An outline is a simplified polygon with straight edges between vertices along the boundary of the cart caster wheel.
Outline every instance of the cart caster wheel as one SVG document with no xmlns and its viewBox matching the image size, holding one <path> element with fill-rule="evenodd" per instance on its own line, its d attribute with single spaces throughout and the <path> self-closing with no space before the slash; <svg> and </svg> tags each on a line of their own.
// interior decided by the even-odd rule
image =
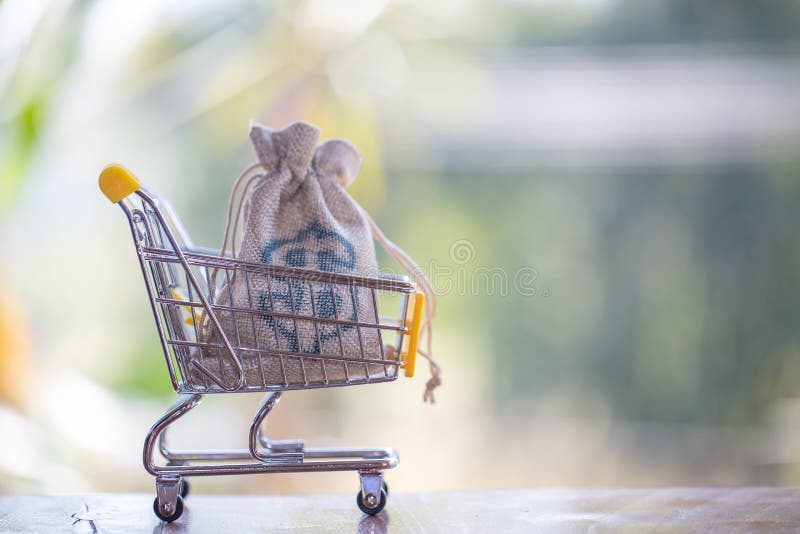
<svg viewBox="0 0 800 534">
<path fill-rule="evenodd" d="M 383 490 L 386 494 L 387 498 L 388 498 L 390 492 L 387 484 L 385 481 L 382 481 L 382 486 Z"/>
<path fill-rule="evenodd" d="M 155 499 L 153 505 L 153 509 L 156 516 L 163 521 L 168 522 L 172 522 L 178 519 L 182 515 L 183 511 L 183 502 L 182 497 L 179 496 L 177 499 L 175 509 L 172 514 L 166 515 L 160 510 L 158 503 L 158 498 Z"/>
<path fill-rule="evenodd" d="M 186 498 L 189 495 L 191 487 L 189 482 L 187 479 L 183 478 L 180 484 L 179 493 L 182 498 Z"/>
<path fill-rule="evenodd" d="M 386 504 L 388 493 L 387 488 L 385 485 L 381 490 L 380 495 L 380 499 L 376 506 L 370 508 L 364 501 L 362 493 L 360 491 L 357 495 L 356 501 L 359 508 L 363 513 L 370 515 L 375 515 L 381 512 L 384 508 Z"/>
</svg>

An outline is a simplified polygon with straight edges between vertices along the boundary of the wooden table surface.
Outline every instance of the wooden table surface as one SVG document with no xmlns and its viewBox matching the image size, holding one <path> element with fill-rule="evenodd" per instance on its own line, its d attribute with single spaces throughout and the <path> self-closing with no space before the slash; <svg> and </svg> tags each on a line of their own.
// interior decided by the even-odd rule
<svg viewBox="0 0 800 534">
<path fill-rule="evenodd" d="M 386 510 L 375 517 L 364 516 L 356 508 L 354 495 L 233 496 L 190 495 L 182 518 L 172 524 L 160 523 L 152 513 L 152 495 L 128 494 L 111 494 L 52 496 L 0 496 L 0 531 L 5 532 L 315 532 L 620 532 L 800 532 L 800 489 L 790 488 L 575 488 L 472 491 L 418 494 L 391 494 Z"/>
</svg>

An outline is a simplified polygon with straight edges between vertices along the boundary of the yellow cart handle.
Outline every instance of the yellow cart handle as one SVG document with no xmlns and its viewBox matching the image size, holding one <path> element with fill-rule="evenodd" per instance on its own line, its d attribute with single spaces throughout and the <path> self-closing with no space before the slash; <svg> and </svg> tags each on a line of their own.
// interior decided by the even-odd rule
<svg viewBox="0 0 800 534">
<path fill-rule="evenodd" d="M 424 310 L 425 296 L 423 292 L 417 292 L 413 295 L 411 304 L 407 307 L 406 322 L 407 332 L 401 357 L 406 377 L 413 377 L 414 375 L 418 343 L 421 331 L 423 310 Z"/>
<path fill-rule="evenodd" d="M 141 186 L 135 175 L 119 164 L 110 164 L 101 171 L 99 178 L 99 186 L 104 195 L 112 202 L 116 204 L 131 194 L 139 190 Z"/>
</svg>

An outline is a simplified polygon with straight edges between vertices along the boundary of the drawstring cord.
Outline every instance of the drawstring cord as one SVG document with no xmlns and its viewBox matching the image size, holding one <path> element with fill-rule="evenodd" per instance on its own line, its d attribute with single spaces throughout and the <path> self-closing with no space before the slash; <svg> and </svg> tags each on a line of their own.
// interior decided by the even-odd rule
<svg viewBox="0 0 800 534">
<path fill-rule="evenodd" d="M 419 353 L 428 360 L 430 371 L 430 378 L 427 382 L 423 398 L 424 402 L 435 403 L 434 391 L 441 383 L 441 369 L 432 354 L 432 321 L 435 315 L 436 307 L 436 292 L 424 272 L 408 254 L 385 235 L 367 212 L 361 207 L 362 213 L 368 221 L 374 237 L 382 246 L 389 256 L 397 262 L 414 280 L 425 295 L 426 314 L 421 328 L 426 340 L 425 350 L 418 349 Z"/>
<path fill-rule="evenodd" d="M 224 236 L 220 251 L 220 257 L 224 257 L 228 246 L 228 240 L 231 239 L 231 254 L 235 258 L 235 237 L 238 230 L 238 226 L 242 213 L 249 204 L 250 200 L 246 193 L 261 174 L 250 175 L 256 170 L 264 168 L 260 163 L 254 163 L 244 169 L 236 180 L 233 188 L 229 197 L 228 209 Z M 213 302 L 216 295 L 216 281 L 219 268 L 213 268 L 210 273 L 208 285 L 209 285 L 210 299 Z M 233 214 L 233 210 L 239 188 L 244 181 L 248 176 L 249 178 L 243 190 L 239 200 L 235 218 L 232 218 Z M 201 332 L 206 333 L 208 315 L 204 309 L 200 318 L 200 328 Z M 233 228 L 230 227 L 233 220 Z M 234 271 L 234 280 L 236 274 Z"/>
<path fill-rule="evenodd" d="M 259 175 L 250 176 L 252 172 L 258 169 L 263 169 L 262 163 L 254 163 L 243 170 L 239 177 L 236 180 L 230 196 L 226 224 L 226 228 L 220 252 L 220 256 L 224 256 L 227 247 L 229 236 L 231 239 L 232 255 L 235 255 L 235 237 L 238 227 L 239 220 L 244 209 L 249 203 L 249 199 L 246 194 L 253 182 Z M 242 192 L 234 222 L 233 230 L 231 233 L 231 220 L 236 194 L 241 184 L 249 175 L 250 179 Z"/>
</svg>

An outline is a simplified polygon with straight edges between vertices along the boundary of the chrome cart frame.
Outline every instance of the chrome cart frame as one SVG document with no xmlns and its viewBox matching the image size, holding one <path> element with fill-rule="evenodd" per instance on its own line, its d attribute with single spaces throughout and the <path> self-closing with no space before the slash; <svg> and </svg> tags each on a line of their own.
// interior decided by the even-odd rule
<svg viewBox="0 0 800 534">
<path fill-rule="evenodd" d="M 100 188 L 109 199 L 120 206 L 128 219 L 173 388 L 181 396 L 150 429 L 144 441 L 143 458 L 145 469 L 156 478 L 155 514 L 165 522 L 180 518 L 189 488 L 186 477 L 203 476 L 332 471 L 357 471 L 361 482 L 356 504 L 367 514 L 375 514 L 384 508 L 389 491 L 382 479 L 383 471 L 397 466 L 400 457 L 391 448 L 308 448 L 302 440 L 269 440 L 264 432 L 266 418 L 279 402 L 283 391 L 387 382 L 395 380 L 401 367 L 407 376 L 413 376 L 424 299 L 407 277 L 370 278 L 245 262 L 197 248 L 167 202 L 143 188 L 135 177 L 121 166 L 111 165 L 100 174 Z M 246 449 L 199 450 L 175 450 L 168 447 L 167 433 L 170 426 L 198 405 L 206 393 L 266 392 L 251 424 Z M 255 328 L 267 325 L 274 330 L 280 321 L 298 328 L 298 323 L 312 325 L 316 338 L 313 351 L 286 351 L 278 345 L 259 346 Z M 253 304 L 255 294 L 267 284 L 282 285 L 310 296 L 310 311 L 296 308 L 292 297 L 290 309 Z M 378 314 L 378 294 L 389 294 L 399 301 L 399 319 L 382 319 Z M 232 279 L 245 287 L 248 303 L 221 300 L 220 295 L 233 293 Z M 333 313 L 319 314 L 319 295 L 333 295 Z M 324 328 L 338 340 L 338 350 L 332 350 L 319 339 Z M 370 310 L 370 317 L 342 316 L 344 306 Z M 242 328 L 251 323 L 255 347 L 242 344 Z M 354 355 L 341 341 L 347 331 L 359 349 Z M 156 463 L 156 448 L 167 464 Z M 388 335 L 395 339 L 384 345 Z"/>
</svg>

